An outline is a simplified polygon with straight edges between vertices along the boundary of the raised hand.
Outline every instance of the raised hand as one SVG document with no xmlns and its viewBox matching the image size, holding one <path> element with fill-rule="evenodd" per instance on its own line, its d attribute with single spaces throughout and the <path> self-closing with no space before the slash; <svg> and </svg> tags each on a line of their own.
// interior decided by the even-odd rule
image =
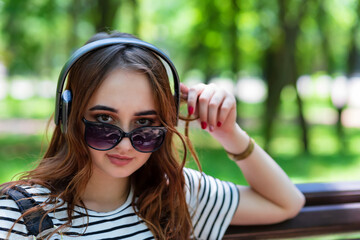
<svg viewBox="0 0 360 240">
<path fill-rule="evenodd" d="M 236 101 L 234 95 L 214 84 L 210 84 L 206 85 L 202 83 L 189 87 L 181 83 L 180 87 L 182 98 L 187 100 L 188 110 L 189 114 L 198 117 L 202 129 L 209 131 L 215 138 L 220 138 L 223 136 L 233 132 L 236 126 Z"/>
</svg>

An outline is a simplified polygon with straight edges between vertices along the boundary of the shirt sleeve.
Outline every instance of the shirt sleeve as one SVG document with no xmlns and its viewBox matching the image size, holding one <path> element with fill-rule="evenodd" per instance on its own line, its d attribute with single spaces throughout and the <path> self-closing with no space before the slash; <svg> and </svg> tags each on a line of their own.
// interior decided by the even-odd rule
<svg viewBox="0 0 360 240">
<path fill-rule="evenodd" d="M 10 238 L 8 239 L 20 239 L 18 240 L 28 239 L 28 232 L 24 223 L 23 219 L 21 218 L 15 225 L 14 224 L 19 218 L 21 215 L 21 213 L 17 205 L 13 199 L 9 198 L 5 195 L 1 195 L 3 196 L 0 196 L 0 239 L 7 239 L 6 237 L 10 229 L 14 226 L 14 227 L 11 232 Z"/>
<path fill-rule="evenodd" d="M 230 223 L 239 203 L 239 191 L 235 184 L 217 179 L 200 172 L 190 169 L 184 167 L 184 173 L 186 185 L 186 199 L 189 209 L 190 217 L 191 215 L 194 231 L 194 235 L 196 239 L 222 239 L 223 236 Z"/>
</svg>

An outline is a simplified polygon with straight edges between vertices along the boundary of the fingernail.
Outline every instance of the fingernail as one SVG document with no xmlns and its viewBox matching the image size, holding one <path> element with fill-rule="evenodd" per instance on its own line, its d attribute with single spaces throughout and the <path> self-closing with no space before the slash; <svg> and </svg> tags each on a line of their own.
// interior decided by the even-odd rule
<svg viewBox="0 0 360 240">
<path fill-rule="evenodd" d="M 206 129 L 207 127 L 207 123 L 205 122 L 201 122 L 201 127 L 202 129 Z"/>
<path fill-rule="evenodd" d="M 188 111 L 189 115 L 192 115 L 194 111 L 194 108 L 192 106 L 188 106 Z"/>
<path fill-rule="evenodd" d="M 211 132 L 214 130 L 214 126 L 212 125 L 211 126 L 210 124 L 209 129 Z"/>
<path fill-rule="evenodd" d="M 217 127 L 221 127 L 222 123 L 220 121 L 218 122 L 217 123 Z"/>
</svg>

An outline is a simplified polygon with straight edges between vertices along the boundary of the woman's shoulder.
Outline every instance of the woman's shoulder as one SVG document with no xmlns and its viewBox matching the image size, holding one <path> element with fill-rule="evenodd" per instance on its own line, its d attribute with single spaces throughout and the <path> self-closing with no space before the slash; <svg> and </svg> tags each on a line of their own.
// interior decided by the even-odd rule
<svg viewBox="0 0 360 240">
<path fill-rule="evenodd" d="M 7 216 L 19 217 L 22 211 L 21 209 L 25 210 L 37 204 L 42 204 L 47 200 L 49 196 L 50 190 L 43 186 L 39 185 L 31 185 L 17 184 L 19 185 L 14 185 L 6 187 L 2 190 L 0 197 L 0 219 L 2 215 Z M 27 201 L 19 201 L 23 199 Z"/>
<path fill-rule="evenodd" d="M 189 179 L 190 178 L 201 178 L 201 176 L 205 173 L 200 172 L 200 171 L 189 168 L 184 167 L 183 170 L 184 176 Z"/>
<path fill-rule="evenodd" d="M 50 193 L 49 189 L 41 185 L 35 184 L 36 185 L 24 184 L 18 184 L 16 185 L 8 186 L 1 190 L 0 201 L 3 200 L 3 201 L 0 205 L 2 205 L 5 199 L 7 203 L 13 201 L 13 203 L 16 199 L 23 198 L 32 198 L 37 202 L 41 202 L 45 201 L 48 197 Z"/>
<path fill-rule="evenodd" d="M 49 195 L 51 191 L 47 188 L 44 186 L 37 184 L 33 185 L 19 185 L 17 186 L 23 189 L 30 194 L 34 196 L 47 195 Z"/>
<path fill-rule="evenodd" d="M 196 169 L 186 168 L 184 166 L 183 171 L 185 179 L 185 183 L 187 186 L 191 188 L 198 187 L 199 185 L 206 184 L 206 182 L 211 181 L 221 181 L 209 175 L 208 175 L 202 171 L 194 170 Z"/>
<path fill-rule="evenodd" d="M 184 168 L 183 172 L 184 172 L 185 183 L 186 201 L 191 205 L 197 204 L 202 201 L 206 204 L 209 199 L 223 199 L 225 196 L 227 199 L 231 199 L 238 203 L 239 197 L 239 191 L 237 187 L 234 183 L 218 179 L 196 170 L 187 168 Z"/>
<path fill-rule="evenodd" d="M 28 234 L 29 229 L 25 222 L 22 218 L 22 214 L 26 211 L 31 208 L 36 204 L 44 202 L 48 197 L 50 190 L 43 186 L 39 185 L 18 184 L 12 183 L 2 185 L 3 189 L 2 187 L 0 198 L 0 239 L 3 239 L 11 229 L 16 230 L 11 232 L 15 235 L 14 239 L 24 239 Z"/>
</svg>

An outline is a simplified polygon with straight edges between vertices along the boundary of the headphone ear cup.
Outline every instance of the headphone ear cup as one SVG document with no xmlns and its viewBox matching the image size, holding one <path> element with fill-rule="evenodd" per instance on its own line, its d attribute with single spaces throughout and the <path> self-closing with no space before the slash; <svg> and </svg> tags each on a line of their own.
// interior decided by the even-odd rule
<svg viewBox="0 0 360 240">
<path fill-rule="evenodd" d="M 72 94 L 70 90 L 66 90 L 62 93 L 61 100 L 61 110 L 60 115 L 61 119 L 60 124 L 61 130 L 64 134 L 65 133 L 67 132 L 68 123 L 68 119 L 70 112 L 71 108 Z"/>
</svg>

